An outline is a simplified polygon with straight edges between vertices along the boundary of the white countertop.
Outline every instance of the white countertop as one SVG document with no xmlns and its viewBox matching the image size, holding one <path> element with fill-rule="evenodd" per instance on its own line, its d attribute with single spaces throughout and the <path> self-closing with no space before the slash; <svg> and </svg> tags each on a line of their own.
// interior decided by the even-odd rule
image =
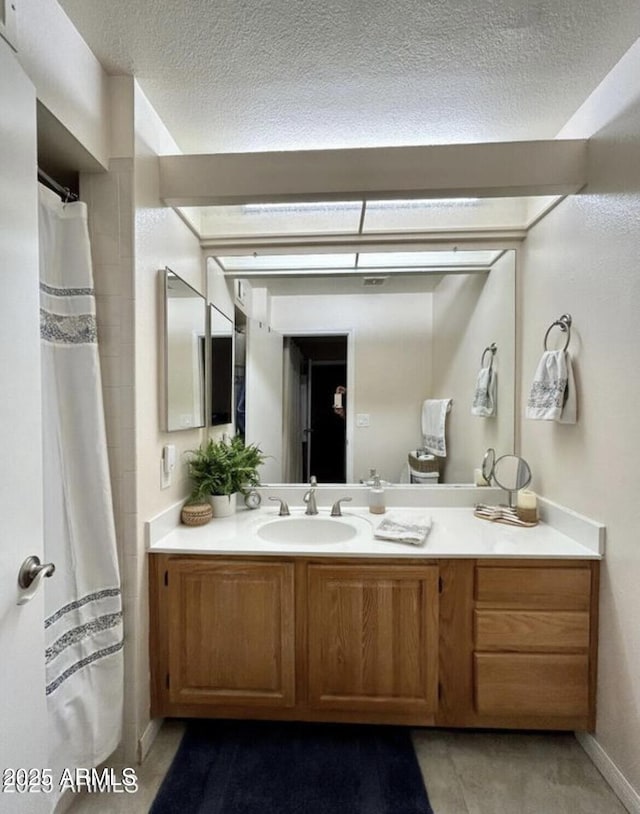
<svg viewBox="0 0 640 814">
<path fill-rule="evenodd" d="M 199 527 L 178 526 L 150 544 L 149 553 L 190 554 L 217 554 L 263 556 L 392 557 L 459 558 L 562 558 L 601 559 L 599 553 L 542 521 L 536 527 L 522 528 L 491 522 L 474 517 L 472 508 L 392 508 L 384 515 L 371 515 L 366 508 L 343 507 L 343 520 L 358 530 L 354 539 L 337 543 L 286 543 L 266 542 L 257 534 L 261 526 L 278 519 L 277 508 L 270 506 L 254 510 L 240 509 L 230 517 L 213 519 L 209 524 Z M 374 539 L 374 530 L 383 518 L 398 515 L 414 519 L 431 518 L 432 528 L 424 544 L 420 546 Z M 304 517 L 303 509 L 292 509 L 292 517 Z M 329 519 L 329 509 L 322 509 L 317 517 Z"/>
</svg>

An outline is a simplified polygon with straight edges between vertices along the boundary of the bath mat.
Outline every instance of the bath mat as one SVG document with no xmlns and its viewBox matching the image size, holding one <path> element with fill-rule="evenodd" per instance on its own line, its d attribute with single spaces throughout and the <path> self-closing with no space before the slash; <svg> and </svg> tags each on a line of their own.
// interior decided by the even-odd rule
<svg viewBox="0 0 640 814">
<path fill-rule="evenodd" d="M 321 814 L 433 814 L 424 785 L 408 729 L 386 726 L 207 720 L 190 722 L 177 753 L 152 806 L 150 814 Z"/>
</svg>

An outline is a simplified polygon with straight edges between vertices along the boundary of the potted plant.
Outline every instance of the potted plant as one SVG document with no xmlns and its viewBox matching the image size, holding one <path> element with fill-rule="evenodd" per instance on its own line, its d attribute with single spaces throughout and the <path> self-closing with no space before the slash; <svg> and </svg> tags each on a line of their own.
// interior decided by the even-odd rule
<svg viewBox="0 0 640 814">
<path fill-rule="evenodd" d="M 243 437 L 238 434 L 231 439 L 209 440 L 192 453 L 188 465 L 188 472 L 194 486 L 189 501 L 193 503 L 210 500 L 213 508 L 213 514 L 218 517 L 232 514 L 236 507 L 236 496 L 238 492 L 246 493 L 251 487 L 259 484 L 258 467 L 265 461 L 265 456 L 256 444 L 245 444 Z"/>
</svg>

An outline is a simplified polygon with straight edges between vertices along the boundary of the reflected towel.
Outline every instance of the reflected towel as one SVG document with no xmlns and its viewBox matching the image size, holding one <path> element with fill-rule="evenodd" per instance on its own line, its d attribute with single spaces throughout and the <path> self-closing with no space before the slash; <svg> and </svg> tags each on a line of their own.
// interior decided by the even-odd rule
<svg viewBox="0 0 640 814">
<path fill-rule="evenodd" d="M 576 423 L 577 417 L 577 404 L 575 383 L 571 360 L 568 352 L 563 350 L 556 350 L 543 353 L 537 368 L 531 388 L 526 410 L 526 417 L 531 419 L 544 420 L 552 420 L 562 423 Z"/>
<path fill-rule="evenodd" d="M 472 415 L 483 417 L 492 417 L 496 416 L 497 400 L 497 374 L 493 371 L 491 366 L 481 368 L 477 376 L 475 393 L 471 410 Z"/>
<path fill-rule="evenodd" d="M 417 517 L 395 513 L 388 516 L 380 523 L 374 533 L 374 537 L 378 539 L 415 545 L 423 545 L 432 527 L 432 521 L 430 517 Z"/>
<path fill-rule="evenodd" d="M 421 422 L 423 437 L 423 446 L 428 452 L 441 457 L 446 457 L 446 449 L 445 428 L 446 414 L 449 412 L 452 399 L 440 399 L 438 400 L 425 400 L 422 407 Z"/>
</svg>

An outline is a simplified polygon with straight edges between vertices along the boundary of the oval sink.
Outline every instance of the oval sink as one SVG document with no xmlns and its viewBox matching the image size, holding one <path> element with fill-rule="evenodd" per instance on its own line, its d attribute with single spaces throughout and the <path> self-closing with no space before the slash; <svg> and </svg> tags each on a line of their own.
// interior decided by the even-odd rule
<svg viewBox="0 0 640 814">
<path fill-rule="evenodd" d="M 257 535 L 265 541 L 279 543 L 308 543 L 313 544 L 345 542 L 357 536 L 358 530 L 353 526 L 339 519 L 331 519 L 312 516 L 306 517 L 282 518 L 268 522 L 257 530 Z"/>
</svg>

